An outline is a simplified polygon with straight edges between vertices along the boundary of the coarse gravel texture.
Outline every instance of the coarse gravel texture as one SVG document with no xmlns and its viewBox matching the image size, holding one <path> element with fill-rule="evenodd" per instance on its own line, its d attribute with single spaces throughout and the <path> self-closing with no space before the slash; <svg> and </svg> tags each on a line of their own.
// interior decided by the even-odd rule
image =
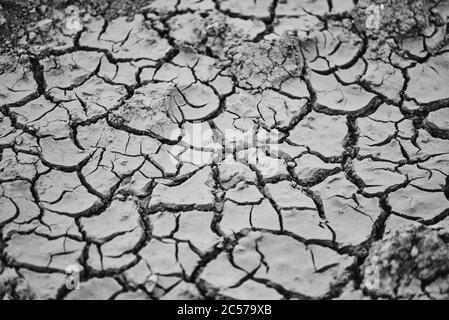
<svg viewBox="0 0 449 320">
<path fill-rule="evenodd" d="M 449 14 L 448 0 L 359 0 L 271 0 L 21 1 L 0 0 L 0 299 L 448 299 L 449 289 L 448 247 L 449 239 L 449 49 L 446 32 Z M 69 4 L 79 6 L 82 31 L 72 31 L 66 24 Z M 369 6 L 382 6 L 378 31 L 365 27 Z M 77 291 L 67 286 L 67 273 L 78 265 L 82 270 Z"/>
</svg>

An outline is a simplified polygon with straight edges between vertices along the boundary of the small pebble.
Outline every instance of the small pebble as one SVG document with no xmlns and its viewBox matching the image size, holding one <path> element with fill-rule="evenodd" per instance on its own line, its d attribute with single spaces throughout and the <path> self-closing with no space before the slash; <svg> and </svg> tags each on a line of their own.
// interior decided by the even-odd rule
<svg viewBox="0 0 449 320">
<path fill-rule="evenodd" d="M 416 257 L 419 253 L 418 248 L 415 246 L 414 246 L 411 251 L 411 253 L 410 253 L 412 257 Z"/>
</svg>

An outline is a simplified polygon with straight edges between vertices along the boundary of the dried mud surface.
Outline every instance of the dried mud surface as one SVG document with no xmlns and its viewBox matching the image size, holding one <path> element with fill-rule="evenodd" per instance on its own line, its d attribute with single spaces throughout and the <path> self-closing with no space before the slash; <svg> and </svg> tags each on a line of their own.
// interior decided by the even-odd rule
<svg viewBox="0 0 449 320">
<path fill-rule="evenodd" d="M 1 0 L 0 30 L 4 39 L 0 63 L 0 299 L 352 299 L 448 299 L 449 165 L 449 48 L 446 35 L 449 1 L 347 0 L 180 0 L 130 1 L 82 1 L 30 1 L 30 20 L 16 20 L 8 0 Z M 63 28 L 64 5 L 79 4 L 84 28 L 72 34 Z M 365 26 L 367 6 L 383 4 L 381 28 L 373 31 Z M 69 290 L 66 285 L 67 268 L 81 266 L 79 290 Z M 224 161 L 212 161 L 217 151 L 226 155 Z M 203 133 L 199 141 L 190 139 L 198 130 Z"/>
</svg>

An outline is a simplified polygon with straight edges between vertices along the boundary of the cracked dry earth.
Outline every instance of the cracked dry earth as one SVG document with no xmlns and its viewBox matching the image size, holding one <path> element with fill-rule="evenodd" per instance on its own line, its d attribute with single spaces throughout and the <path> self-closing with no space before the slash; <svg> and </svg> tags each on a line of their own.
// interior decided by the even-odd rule
<svg viewBox="0 0 449 320">
<path fill-rule="evenodd" d="M 70 36 L 57 29 L 52 39 L 17 56 L 5 54 L 0 57 L 0 294 L 3 298 L 68 299 L 321 299 L 368 297 L 360 276 L 361 267 L 370 251 L 370 245 L 405 225 L 420 225 L 449 232 L 449 50 L 445 38 L 449 1 L 409 1 L 398 10 L 407 18 L 385 22 L 389 32 L 368 30 L 360 20 L 369 1 L 279 0 L 193 0 L 156 1 L 150 3 L 131 19 L 122 17 L 106 21 L 101 15 L 87 18 L 83 30 Z M 406 294 L 412 298 L 437 298 L 444 294 L 432 280 L 445 284 L 444 274 L 436 274 Z M 82 266 L 80 289 L 71 291 L 66 286 L 66 269 L 75 265 Z M 199 130 L 204 133 L 199 142 L 187 138 Z M 370 2 L 387 4 L 387 9 L 399 4 L 395 0 Z M 222 161 L 214 161 L 217 150 L 224 154 Z"/>
</svg>

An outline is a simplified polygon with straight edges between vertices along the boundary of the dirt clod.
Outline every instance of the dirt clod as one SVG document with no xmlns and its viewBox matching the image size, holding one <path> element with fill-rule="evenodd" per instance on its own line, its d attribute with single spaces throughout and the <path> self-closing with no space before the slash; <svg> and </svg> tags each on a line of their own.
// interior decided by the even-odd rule
<svg viewBox="0 0 449 320">
<path fill-rule="evenodd" d="M 365 262 L 362 266 L 361 271 L 363 277 L 362 288 L 372 296 L 381 298 L 386 297 L 393 299 L 410 299 L 425 295 L 429 291 L 429 287 L 433 287 L 449 275 L 449 245 L 437 231 L 423 227 L 400 231 L 396 231 L 389 234 L 383 239 L 373 245 Z M 449 291 L 444 286 L 438 294 L 449 298 Z"/>
</svg>

